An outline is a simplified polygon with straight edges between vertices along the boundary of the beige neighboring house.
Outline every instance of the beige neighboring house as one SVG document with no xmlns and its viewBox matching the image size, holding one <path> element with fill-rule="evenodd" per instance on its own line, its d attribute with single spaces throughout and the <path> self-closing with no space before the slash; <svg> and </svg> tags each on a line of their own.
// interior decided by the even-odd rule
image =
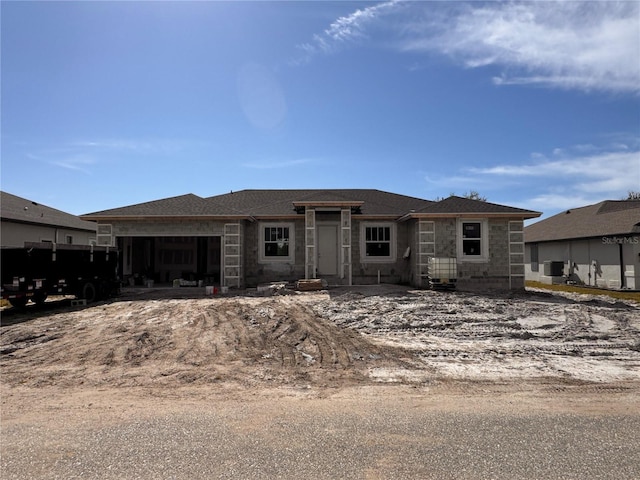
<svg viewBox="0 0 640 480">
<path fill-rule="evenodd" d="M 550 284 L 567 282 L 604 288 L 640 290 L 640 200 L 626 200 L 614 201 L 608 200 L 596 204 L 568 210 L 525 227 L 525 241 L 526 279 Z"/>
<path fill-rule="evenodd" d="M 96 244 L 96 223 L 82 220 L 78 217 L 44 205 L 4 192 L 0 192 L 0 238 L 2 247 L 23 247 L 25 242 L 48 242 L 81 245 Z"/>
<path fill-rule="evenodd" d="M 350 285 L 384 283 L 427 286 L 434 259 L 443 261 L 437 265 L 452 265 L 458 289 L 524 289 L 524 220 L 539 217 L 539 212 L 452 196 L 438 202 L 371 189 L 317 189 L 312 190 L 246 190 L 205 198 L 190 194 L 82 215 L 83 219 L 97 222 L 97 244 L 117 247 L 120 252 L 120 276 L 134 283 L 145 279 L 164 284 L 181 279 L 233 287 L 250 287 L 271 282 L 291 282 L 303 279 L 321 279 L 332 285 Z"/>
</svg>

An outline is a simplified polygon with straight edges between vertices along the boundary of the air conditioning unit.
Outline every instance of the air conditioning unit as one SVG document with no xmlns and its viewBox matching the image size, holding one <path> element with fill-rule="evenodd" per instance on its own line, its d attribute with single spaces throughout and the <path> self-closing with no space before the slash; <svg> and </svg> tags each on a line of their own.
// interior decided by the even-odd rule
<svg viewBox="0 0 640 480">
<path fill-rule="evenodd" d="M 544 276 L 564 276 L 564 261 L 544 261 Z"/>
</svg>

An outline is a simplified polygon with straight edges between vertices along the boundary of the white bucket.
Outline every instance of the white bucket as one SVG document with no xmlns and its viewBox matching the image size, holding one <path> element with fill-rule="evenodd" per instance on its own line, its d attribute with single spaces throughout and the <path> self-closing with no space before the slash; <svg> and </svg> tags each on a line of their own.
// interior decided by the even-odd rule
<svg viewBox="0 0 640 480">
<path fill-rule="evenodd" d="M 229 287 L 227 286 L 221 286 L 220 288 L 220 292 L 223 294 L 227 294 L 229 290 Z"/>
<path fill-rule="evenodd" d="M 212 286 L 206 286 L 205 289 L 205 294 L 208 295 L 213 295 L 213 291 L 214 287 Z"/>
</svg>

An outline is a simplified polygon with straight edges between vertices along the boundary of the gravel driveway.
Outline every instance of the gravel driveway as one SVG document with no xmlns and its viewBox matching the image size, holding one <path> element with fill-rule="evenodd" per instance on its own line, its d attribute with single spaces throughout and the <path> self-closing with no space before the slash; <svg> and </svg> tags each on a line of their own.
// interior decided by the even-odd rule
<svg viewBox="0 0 640 480">
<path fill-rule="evenodd" d="M 420 389 L 398 386 L 360 387 L 332 392 L 280 390 L 259 393 L 243 390 L 216 392 L 205 389 L 170 392 L 159 398 L 142 391 L 53 391 L 38 405 L 27 404 L 35 393 L 30 389 L 18 389 L 3 399 L 2 479 L 256 479 L 260 478 L 369 479 L 635 479 L 640 477 L 640 417 L 637 391 L 597 392 L 585 390 L 553 391 L 547 386 L 534 386 L 525 391 L 506 386 L 443 385 Z"/>
</svg>

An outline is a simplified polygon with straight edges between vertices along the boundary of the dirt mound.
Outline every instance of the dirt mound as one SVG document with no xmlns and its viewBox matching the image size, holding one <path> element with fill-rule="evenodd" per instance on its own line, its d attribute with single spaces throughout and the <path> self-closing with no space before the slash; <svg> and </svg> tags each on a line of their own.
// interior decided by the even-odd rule
<svg viewBox="0 0 640 480">
<path fill-rule="evenodd" d="M 73 311 L 69 310 L 34 319 L 3 329 L 0 361 L 3 382 L 12 385 L 107 385 L 114 386 L 151 385 L 231 381 L 246 384 L 259 382 L 331 384 L 365 380 L 371 368 L 402 365 L 402 350 L 373 344 L 356 331 L 339 327 L 329 321 L 323 320 L 300 298 L 280 296 L 276 298 L 175 299 L 116 302 Z"/>
<path fill-rule="evenodd" d="M 501 382 L 545 378 L 598 383 L 639 381 L 640 304 L 617 302 L 595 304 L 588 298 L 530 295 L 489 295 L 411 290 L 386 287 L 355 287 L 325 291 L 263 296 L 238 291 L 225 297 L 205 297 L 203 289 L 126 292 L 115 302 L 74 309 L 70 304 L 29 308 L 3 316 L 0 334 L 0 370 L 4 385 L 115 386 L 157 386 L 161 389 L 188 384 L 230 383 L 241 385 L 347 386 L 354 383 L 386 382 L 418 384 L 446 379 Z"/>
</svg>

